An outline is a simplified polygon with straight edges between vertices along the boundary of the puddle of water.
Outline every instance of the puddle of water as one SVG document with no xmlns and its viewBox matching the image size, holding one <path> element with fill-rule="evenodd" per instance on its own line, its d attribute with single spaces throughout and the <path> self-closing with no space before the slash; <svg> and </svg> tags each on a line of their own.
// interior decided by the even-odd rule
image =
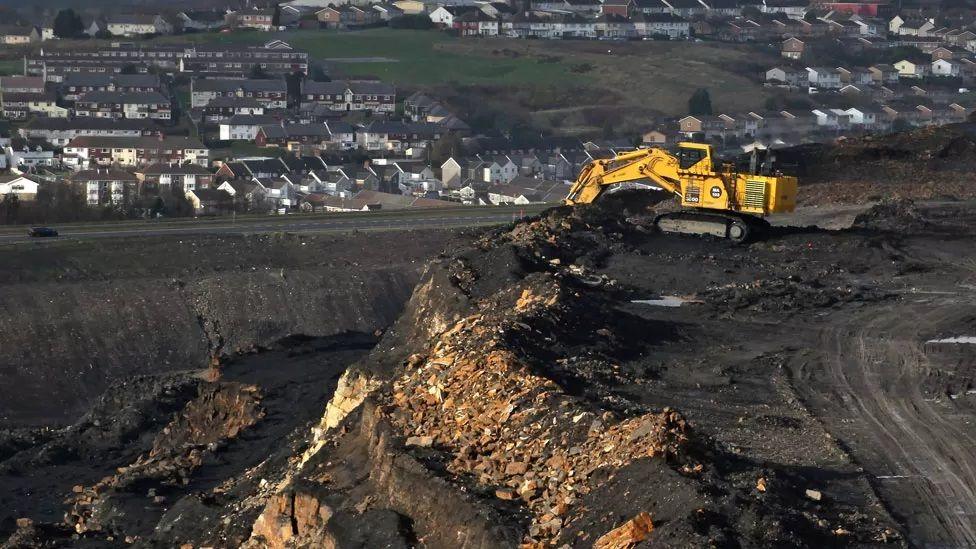
<svg viewBox="0 0 976 549">
<path fill-rule="evenodd" d="M 926 343 L 935 343 L 976 344 L 976 336 L 956 336 L 954 337 L 928 340 Z"/>
<path fill-rule="evenodd" d="M 636 300 L 632 300 L 631 303 L 663 307 L 679 307 L 686 303 L 700 303 L 700 301 L 684 298 L 677 296 L 662 296 L 656 299 Z"/>
</svg>

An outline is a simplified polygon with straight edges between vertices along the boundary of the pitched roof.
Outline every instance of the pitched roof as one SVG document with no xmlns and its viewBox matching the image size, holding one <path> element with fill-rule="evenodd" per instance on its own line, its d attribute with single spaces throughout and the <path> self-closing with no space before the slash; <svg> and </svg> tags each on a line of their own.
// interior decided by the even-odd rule
<svg viewBox="0 0 976 549">
<path fill-rule="evenodd" d="M 287 83 L 282 79 L 195 79 L 192 84 L 193 91 L 206 92 L 231 92 L 239 90 L 246 92 L 274 92 L 287 93 Z"/>
<path fill-rule="evenodd" d="M 155 163 L 137 171 L 137 173 L 154 175 L 167 174 L 194 175 L 209 175 L 212 173 L 209 170 L 199 165 L 190 163 L 182 164 L 171 164 Z"/>
<path fill-rule="evenodd" d="M 82 170 L 71 175 L 68 180 L 75 182 L 88 181 L 136 181 L 137 179 L 134 173 L 112 168 L 105 169 L 100 167 L 100 169 Z"/>
<path fill-rule="evenodd" d="M 0 78 L 0 90 L 19 89 L 24 89 L 28 88 L 35 89 L 45 89 L 45 82 L 43 77 L 19 76 L 4 76 Z"/>
<path fill-rule="evenodd" d="M 168 105 L 171 103 L 169 98 L 157 92 L 125 92 L 103 91 L 92 91 L 86 93 L 79 97 L 78 102 L 83 103 L 114 104 L 163 104 Z"/>
<path fill-rule="evenodd" d="M 318 94 L 336 95 L 345 93 L 347 89 L 354 94 L 381 95 L 395 95 L 395 88 L 393 85 L 381 82 L 334 81 L 328 82 L 319 82 L 308 80 L 302 83 L 302 94 Z"/>
<path fill-rule="evenodd" d="M 133 148 L 140 149 L 207 149 L 202 142 L 195 138 L 175 136 L 155 137 L 149 136 L 137 137 L 118 137 L 83 136 L 72 139 L 66 147 L 77 148 L 114 148 L 129 149 Z"/>
<path fill-rule="evenodd" d="M 253 109 L 262 107 L 256 98 L 250 97 L 221 96 L 216 97 L 210 98 L 205 107 L 206 108 L 249 108 Z"/>
<path fill-rule="evenodd" d="M 117 87 L 152 88 L 160 86 L 159 76 L 152 74 L 116 74 L 94 73 L 68 73 L 61 84 L 62 87 L 73 87 L 84 86 L 93 87 L 106 86 L 113 84 Z"/>
</svg>

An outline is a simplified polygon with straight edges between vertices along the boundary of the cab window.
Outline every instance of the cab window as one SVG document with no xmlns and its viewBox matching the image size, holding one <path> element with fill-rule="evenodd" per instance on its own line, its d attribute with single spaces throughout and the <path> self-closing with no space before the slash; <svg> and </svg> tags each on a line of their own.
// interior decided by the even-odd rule
<svg viewBox="0 0 976 549">
<path fill-rule="evenodd" d="M 705 157 L 705 151 L 700 149 L 684 148 L 680 148 L 678 152 L 679 166 L 680 169 L 689 169 L 700 161 Z"/>
</svg>

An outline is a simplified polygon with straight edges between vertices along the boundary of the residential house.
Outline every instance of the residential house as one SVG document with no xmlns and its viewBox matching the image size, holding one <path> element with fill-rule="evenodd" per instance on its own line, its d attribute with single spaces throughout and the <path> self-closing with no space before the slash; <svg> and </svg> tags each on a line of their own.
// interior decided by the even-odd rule
<svg viewBox="0 0 976 549">
<path fill-rule="evenodd" d="M 150 92 L 161 93 L 163 89 L 159 77 L 154 74 L 138 74 L 72 73 L 66 75 L 57 87 L 65 101 L 76 101 L 83 95 L 90 92 L 148 93 Z"/>
<path fill-rule="evenodd" d="M 329 148 L 328 144 L 331 140 L 331 135 L 328 126 L 323 124 L 286 123 L 272 124 L 263 126 L 259 129 L 255 138 L 255 144 L 261 147 L 277 146 L 297 151 L 305 150 L 312 151 L 321 151 Z"/>
<path fill-rule="evenodd" d="M 160 134 L 160 128 L 148 121 L 132 120 L 115 120 L 99 118 L 84 118 L 76 119 L 54 118 L 32 118 L 20 127 L 18 131 L 21 136 L 28 139 L 39 139 L 61 148 L 76 137 L 120 137 L 135 138 Z"/>
<path fill-rule="evenodd" d="M 182 195 L 191 190 L 209 188 L 214 180 L 214 174 L 204 167 L 193 163 L 155 163 L 135 170 L 135 175 L 138 181 L 140 189 L 140 194 L 147 195 L 157 194 L 162 195 L 177 194 Z"/>
<path fill-rule="evenodd" d="M 281 177 L 290 171 L 287 165 L 278 157 L 262 157 L 258 158 L 247 158 L 223 163 L 217 171 L 214 177 L 220 180 L 253 179 L 272 179 Z"/>
<path fill-rule="evenodd" d="M 894 67 L 898 72 L 900 78 L 923 78 L 930 70 L 930 65 L 926 63 L 920 63 L 909 60 L 902 60 L 894 63 Z"/>
<path fill-rule="evenodd" d="M 7 93 L 40 94 L 46 91 L 45 81 L 43 77 L 25 76 L 4 76 L 0 78 L 0 92 Z"/>
<path fill-rule="evenodd" d="M 933 76 L 956 77 L 960 76 L 961 72 L 961 63 L 949 59 L 939 58 L 932 62 L 930 71 Z"/>
<path fill-rule="evenodd" d="M 212 123 L 218 123 L 229 119 L 234 116 L 241 115 L 247 115 L 252 116 L 265 114 L 265 107 L 254 98 L 240 97 L 217 97 L 212 99 L 208 103 L 202 110 L 203 120 Z"/>
<path fill-rule="evenodd" d="M 809 84 L 810 86 L 825 89 L 838 89 L 843 86 L 840 73 L 836 68 L 822 67 L 806 67 Z"/>
<path fill-rule="evenodd" d="M 817 124 L 822 130 L 835 131 L 845 130 L 850 128 L 851 120 L 851 115 L 846 111 L 839 109 L 830 109 L 825 108 L 821 109 L 815 109 L 811 111 L 817 117 Z"/>
<path fill-rule="evenodd" d="M 267 115 L 250 115 L 240 114 L 221 121 L 218 128 L 218 136 L 221 141 L 254 141 L 261 127 L 267 125 L 272 125 L 277 122 L 274 117 Z"/>
<path fill-rule="evenodd" d="M 31 114 L 42 117 L 61 118 L 67 118 L 69 114 L 68 109 L 58 106 L 56 94 L 50 92 L 46 93 L 19 93 L 1 92 L 0 97 L 0 109 L 4 118 L 11 120 L 24 120 Z"/>
<path fill-rule="evenodd" d="M 69 177 L 68 181 L 79 189 L 85 195 L 88 206 L 107 205 L 105 204 L 118 205 L 128 203 L 138 195 L 138 180 L 134 173 L 112 168 L 96 168 L 76 172 Z"/>
<path fill-rule="evenodd" d="M 73 109 L 75 117 L 111 118 L 167 120 L 172 119 L 172 108 L 170 99 L 158 92 L 89 92 L 78 98 Z"/>
<path fill-rule="evenodd" d="M 263 31 L 271 31 L 274 27 L 274 9 L 249 9 L 228 13 L 226 17 L 227 25 L 237 28 L 248 28 Z"/>
<path fill-rule="evenodd" d="M 883 113 L 880 108 L 874 107 L 854 107 L 846 109 L 846 112 L 849 116 L 850 127 L 871 131 L 887 130 L 890 126 Z"/>
<path fill-rule="evenodd" d="M 604 0 L 600 7 L 600 13 L 603 15 L 614 15 L 626 18 L 629 18 L 632 14 L 636 7 L 634 0 Z"/>
<path fill-rule="evenodd" d="M 809 2 L 806 0 L 762 0 L 759 9 L 764 13 L 774 14 L 779 13 L 784 14 L 793 19 L 802 19 L 809 8 Z"/>
<path fill-rule="evenodd" d="M 429 17 L 434 24 L 442 28 L 454 28 L 456 18 L 469 13 L 482 11 L 478 6 L 468 5 L 442 5 L 430 11 Z"/>
<path fill-rule="evenodd" d="M 24 27 L 9 25 L 0 25 L 0 44 L 12 46 L 26 46 L 33 42 L 40 41 L 40 34 L 36 28 L 28 26 Z"/>
<path fill-rule="evenodd" d="M 69 142 L 64 149 L 65 155 L 72 156 L 77 159 L 81 167 L 98 165 L 103 166 L 112 164 L 127 167 L 133 167 L 156 163 L 171 163 L 175 164 L 194 163 L 205 167 L 209 165 L 209 150 L 197 139 L 184 137 L 166 136 L 164 137 L 142 137 L 133 139 L 121 137 L 77 137 Z"/>
<path fill-rule="evenodd" d="M 191 108 L 202 108 L 209 104 L 212 99 L 224 97 L 248 98 L 256 101 L 267 109 L 285 109 L 288 105 L 287 83 L 282 79 L 230 79 L 209 78 L 205 79 L 192 79 L 191 84 Z"/>
<path fill-rule="evenodd" d="M 865 86 L 873 83 L 872 73 L 868 69 L 860 67 L 854 67 L 849 69 L 844 67 L 837 67 L 837 70 L 840 74 L 842 84 L 846 85 Z"/>
<path fill-rule="evenodd" d="M 33 179 L 19 174 L 0 174 L 0 197 L 6 198 L 10 196 L 16 196 L 18 200 L 27 201 L 31 201 L 35 199 L 39 188 L 39 183 Z"/>
<path fill-rule="evenodd" d="M 243 211 L 262 211 L 267 210 L 271 206 L 265 207 L 267 196 L 267 191 L 259 182 L 255 181 L 234 180 L 234 181 L 223 181 L 217 188 L 227 193 L 231 196 L 236 207 Z"/>
<path fill-rule="evenodd" d="M 51 167 L 55 166 L 58 161 L 55 157 L 54 151 L 39 145 L 35 146 L 28 146 L 27 144 L 16 147 L 12 145 L 5 148 L 5 155 L 7 164 L 12 170 L 21 172 L 31 170 L 42 166 Z"/>
<path fill-rule="evenodd" d="M 632 17 L 633 24 L 638 36 L 646 37 L 657 36 L 666 36 L 670 39 L 684 39 L 689 37 L 691 33 L 691 22 L 687 19 L 668 13 L 655 13 L 653 14 L 639 14 Z"/>
<path fill-rule="evenodd" d="M 302 105 L 313 104 L 323 105 L 335 112 L 350 111 L 361 111 L 366 110 L 376 113 L 395 113 L 396 91 L 393 85 L 380 82 L 342 81 L 319 82 L 307 80 L 302 83 L 301 94 Z"/>
<path fill-rule="evenodd" d="M 221 215 L 233 211 L 234 203 L 233 197 L 224 190 L 216 189 L 204 188 L 191 190 L 186 192 L 185 196 L 192 206 L 195 216 Z"/>
<path fill-rule="evenodd" d="M 188 10 L 179 12 L 177 17 L 183 30 L 206 31 L 216 30 L 226 25 L 224 12 L 217 10 Z"/>
<path fill-rule="evenodd" d="M 765 78 L 767 83 L 778 85 L 784 85 L 792 87 L 805 87 L 809 85 L 807 70 L 785 66 L 783 67 L 773 67 L 766 72 Z"/>
<path fill-rule="evenodd" d="M 499 23 L 498 19 L 491 17 L 480 10 L 474 10 L 455 17 L 452 28 L 457 32 L 459 36 L 497 36 L 499 33 Z"/>
<path fill-rule="evenodd" d="M 893 66 L 889 64 L 877 64 L 867 68 L 872 78 L 872 82 L 876 85 L 884 85 L 897 84 L 899 80 L 899 71 Z"/>
<path fill-rule="evenodd" d="M 179 60 L 179 72 L 190 73 L 200 75 L 207 75 L 245 77 L 258 69 L 272 75 L 308 74 L 308 52 L 295 49 L 286 43 L 279 40 L 273 40 L 261 46 L 237 46 L 197 45 L 191 50 L 186 51 Z"/>
<path fill-rule="evenodd" d="M 107 31 L 116 36 L 132 37 L 135 36 L 161 34 L 170 34 L 174 31 L 172 25 L 159 15 L 143 14 L 119 14 L 107 16 L 105 23 Z"/>
<path fill-rule="evenodd" d="M 805 47 L 805 43 L 801 40 L 795 37 L 790 37 L 782 42 L 781 49 L 781 56 L 788 59 L 798 60 L 802 57 Z"/>
</svg>

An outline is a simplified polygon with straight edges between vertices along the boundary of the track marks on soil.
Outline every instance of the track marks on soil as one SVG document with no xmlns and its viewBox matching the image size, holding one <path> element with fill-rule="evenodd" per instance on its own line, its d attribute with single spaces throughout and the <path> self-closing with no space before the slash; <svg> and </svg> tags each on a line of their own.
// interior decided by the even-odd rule
<svg viewBox="0 0 976 549">
<path fill-rule="evenodd" d="M 922 380 L 934 368 L 918 333 L 967 313 L 964 309 L 972 310 L 956 298 L 927 304 L 902 302 L 889 307 L 886 312 L 854 317 L 846 322 L 823 329 L 820 335 L 824 372 L 834 394 L 820 397 L 836 396 L 835 411 L 859 424 L 874 452 L 890 468 L 891 474 L 880 482 L 906 482 L 901 489 L 914 491 L 924 506 L 915 512 L 931 516 L 941 527 L 930 532 L 910 531 L 910 536 L 918 545 L 945 544 L 954 547 L 976 547 L 976 437 L 951 417 L 945 403 L 922 393 Z M 863 458 L 856 443 L 852 451 L 859 460 Z M 910 530 L 914 521 L 908 520 Z"/>
</svg>

